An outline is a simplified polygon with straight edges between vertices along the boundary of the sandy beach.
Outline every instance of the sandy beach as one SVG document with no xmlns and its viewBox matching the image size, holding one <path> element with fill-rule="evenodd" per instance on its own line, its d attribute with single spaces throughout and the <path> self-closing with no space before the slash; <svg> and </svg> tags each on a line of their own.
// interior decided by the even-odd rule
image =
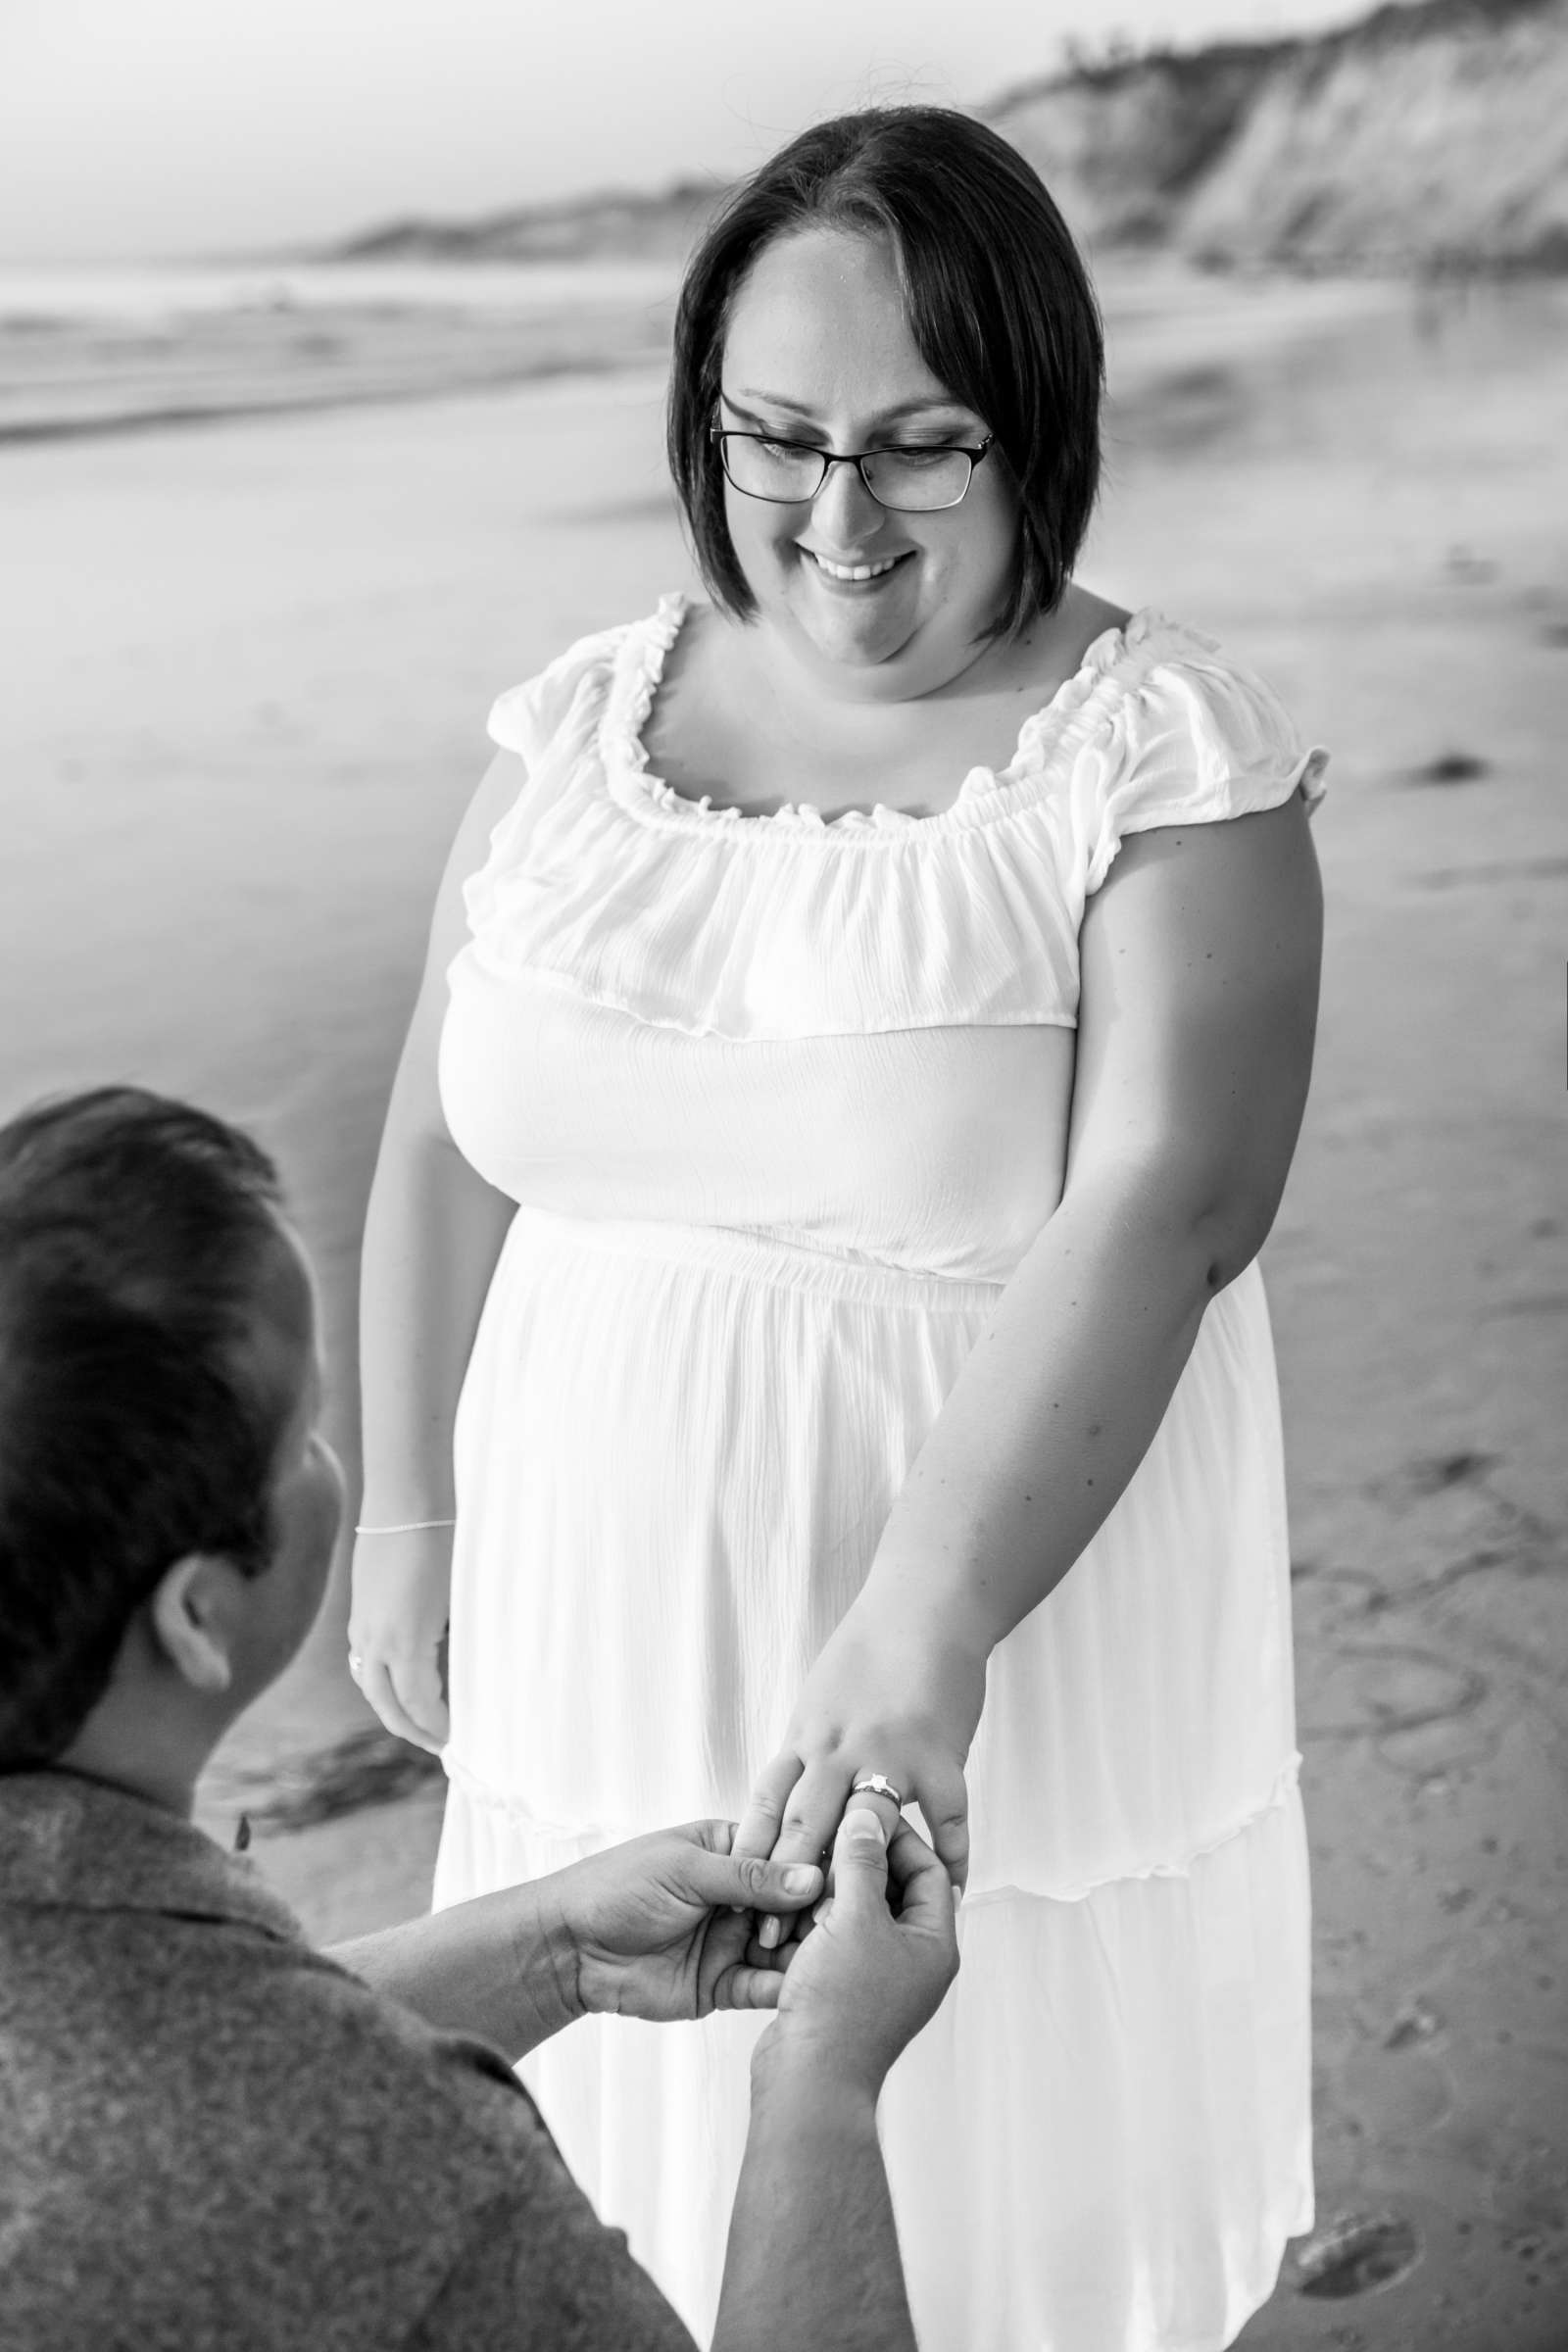
<svg viewBox="0 0 1568 2352">
<path fill-rule="evenodd" d="M 1334 760 L 1317 832 L 1330 919 L 1314 1098 L 1283 1210 L 1265 1254 L 1287 1413 L 1304 1785 L 1315 1858 L 1319 2227 L 1243 2340 L 1250 2352 L 1561 2352 L 1568 2339 L 1568 2012 L 1563 1966 L 1567 1469 L 1561 1441 L 1568 1265 L 1561 1175 L 1568 814 L 1558 770 L 1568 706 L 1567 290 L 1538 283 L 1424 294 L 1396 284 L 1200 279 L 1165 267 L 1104 277 L 1112 343 L 1107 485 L 1082 578 L 1104 595 L 1180 616 L 1266 673 Z M 658 367 L 0 449 L 0 625 L 11 653 L 0 794 L 0 1116 L 42 1092 L 122 1076 L 191 1095 L 255 1127 L 280 1156 L 325 1286 L 333 1438 L 353 1465 L 355 1256 L 380 1118 L 446 844 L 484 764 L 487 705 L 582 631 L 641 612 L 692 575 L 663 479 Z M 335 1783 L 308 1759 L 368 1728 L 343 1667 L 344 1597 L 337 1590 L 303 1659 L 214 1768 L 205 1816 L 221 1831 L 243 1801 L 258 1815 L 258 1860 L 325 1937 L 420 1908 L 439 1816 L 439 1783 L 390 1742 L 350 1749 Z"/>
</svg>

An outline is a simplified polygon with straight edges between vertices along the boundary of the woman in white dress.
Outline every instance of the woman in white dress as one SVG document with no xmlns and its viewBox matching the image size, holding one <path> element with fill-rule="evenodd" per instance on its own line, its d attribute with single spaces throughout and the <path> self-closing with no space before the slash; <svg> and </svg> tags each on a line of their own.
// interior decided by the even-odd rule
<svg viewBox="0 0 1568 2352">
<path fill-rule="evenodd" d="M 923 1817 L 962 1894 L 960 1981 L 888 2082 L 880 2120 L 918 2336 L 934 2352 L 1207 2352 L 1228 2343 L 1274 2284 L 1286 2236 L 1310 2225 L 1307 1886 L 1294 1735 L 1283 1475 L 1271 1341 L 1255 1258 L 1283 1188 L 1308 1083 L 1320 940 L 1320 897 L 1305 816 L 1321 768 L 1267 689 L 1188 628 L 1109 606 L 1071 578 L 1097 486 L 1101 327 L 1081 263 L 1039 179 L 994 133 L 943 109 L 853 116 L 804 134 L 740 191 L 695 256 L 681 299 L 670 399 L 670 456 L 708 594 L 579 643 L 494 709 L 495 760 L 456 843 L 436 906 L 427 974 L 395 1086 L 365 1238 L 366 1484 L 351 1634 L 366 1690 L 389 1725 L 443 1750 L 451 1784 L 435 1899 L 454 1901 L 684 1815 L 737 1818 L 751 1847 L 817 1854 L 868 1775 Z M 687 2036 L 613 2019 L 576 2026 L 523 2069 L 572 2169 L 702 2336 L 711 2326 L 758 2027 L 740 2018 Z"/>
</svg>

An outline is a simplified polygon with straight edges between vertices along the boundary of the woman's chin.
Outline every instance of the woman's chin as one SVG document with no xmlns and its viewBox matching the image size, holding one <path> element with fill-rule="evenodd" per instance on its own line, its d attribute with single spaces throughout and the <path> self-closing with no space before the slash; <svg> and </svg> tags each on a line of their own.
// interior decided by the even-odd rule
<svg viewBox="0 0 1568 2352">
<path fill-rule="evenodd" d="M 918 621 L 908 611 L 825 611 L 796 607 L 792 613 L 795 628 L 819 662 L 835 670 L 865 672 L 880 670 L 906 652 L 917 632 Z"/>
</svg>

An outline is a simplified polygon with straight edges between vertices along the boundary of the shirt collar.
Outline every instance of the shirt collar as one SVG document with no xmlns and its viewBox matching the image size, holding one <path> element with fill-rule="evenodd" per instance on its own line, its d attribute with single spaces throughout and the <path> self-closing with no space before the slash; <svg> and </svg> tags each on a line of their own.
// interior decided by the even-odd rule
<svg viewBox="0 0 1568 2352">
<path fill-rule="evenodd" d="M 303 1942 L 303 1932 L 291 1912 L 262 1882 L 252 1862 L 226 1853 L 207 1835 L 172 1811 L 129 1791 L 57 1769 L 0 1775 L 0 1906 L 163 1914 L 242 1924 L 284 1941 Z"/>
</svg>

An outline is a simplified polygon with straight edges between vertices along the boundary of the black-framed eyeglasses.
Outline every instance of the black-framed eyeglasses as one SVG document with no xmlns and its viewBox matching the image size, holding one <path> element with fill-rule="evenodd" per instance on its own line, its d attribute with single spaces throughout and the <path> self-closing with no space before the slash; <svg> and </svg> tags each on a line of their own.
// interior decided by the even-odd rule
<svg viewBox="0 0 1568 2352">
<path fill-rule="evenodd" d="M 713 426 L 710 430 L 727 479 L 743 495 L 776 504 L 807 504 L 816 498 L 834 466 L 854 465 L 866 491 L 883 508 L 902 513 L 935 512 L 958 506 L 965 496 L 974 470 L 994 445 L 990 434 L 976 447 L 954 446 L 887 448 L 841 454 L 757 432 Z"/>
</svg>

